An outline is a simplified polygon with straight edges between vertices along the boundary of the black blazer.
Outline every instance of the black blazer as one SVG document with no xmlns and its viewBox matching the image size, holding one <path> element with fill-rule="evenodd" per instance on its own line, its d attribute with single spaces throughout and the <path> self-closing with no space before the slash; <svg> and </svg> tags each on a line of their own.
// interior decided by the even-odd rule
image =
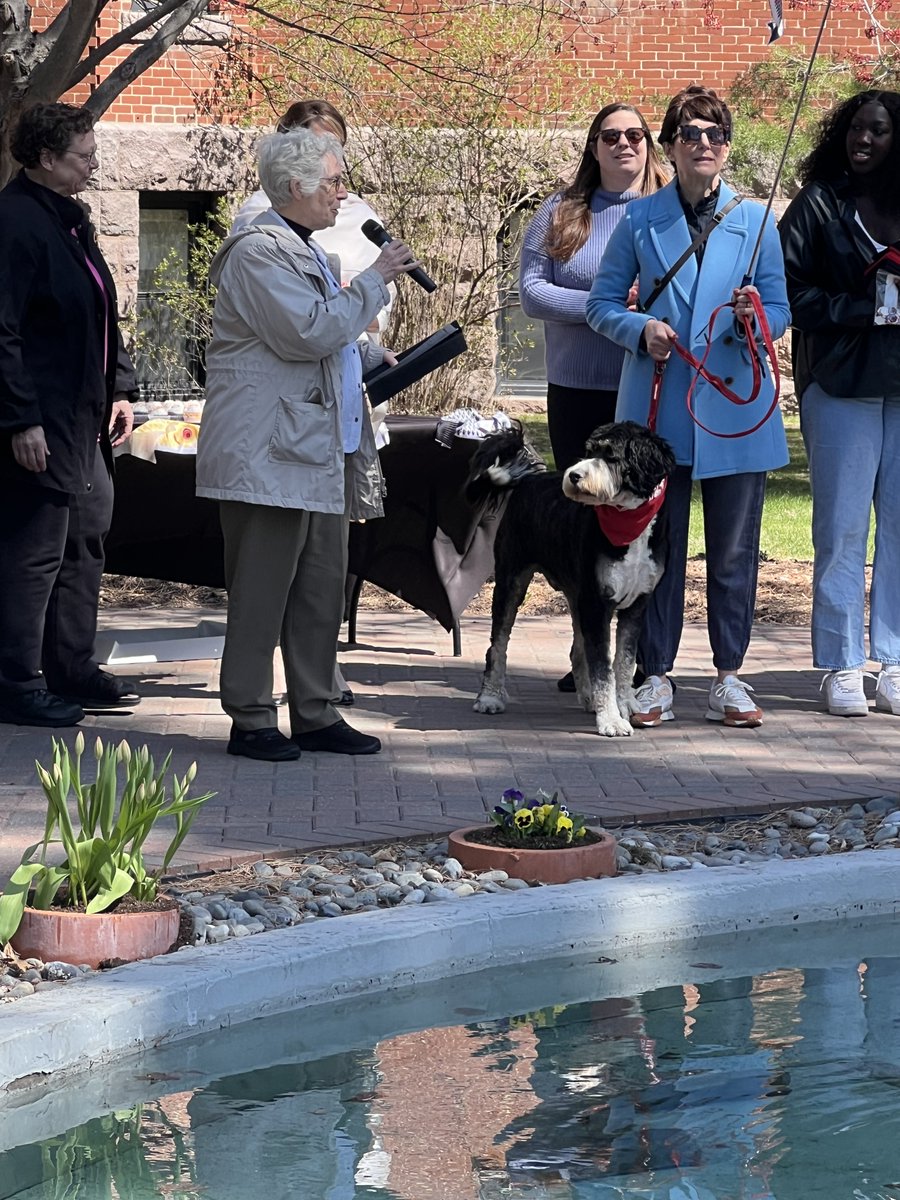
<svg viewBox="0 0 900 1200">
<path fill-rule="evenodd" d="M 108 427 L 113 394 L 134 389 L 134 376 L 119 336 L 115 288 L 82 205 L 33 182 L 22 172 L 0 192 L 0 484 L 48 486 L 72 494 L 89 490 L 98 440 L 111 467 Z M 11 435 L 33 426 L 42 426 L 50 453 L 46 471 L 38 474 L 20 469 L 11 452 Z M 107 304 L 84 259 L 87 252 L 106 289 Z"/>
</svg>

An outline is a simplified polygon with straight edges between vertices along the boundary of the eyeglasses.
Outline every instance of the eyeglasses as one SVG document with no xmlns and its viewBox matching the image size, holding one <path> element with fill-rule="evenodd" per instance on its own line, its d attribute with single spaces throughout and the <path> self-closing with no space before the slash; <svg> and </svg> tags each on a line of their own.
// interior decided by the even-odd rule
<svg viewBox="0 0 900 1200">
<path fill-rule="evenodd" d="M 622 130 L 607 129 L 599 131 L 595 136 L 594 140 L 598 140 L 608 147 L 616 146 L 623 135 L 630 145 L 635 147 L 645 140 L 646 134 L 642 128 L 635 127 Z"/>
<path fill-rule="evenodd" d="M 730 141 L 731 131 L 719 125 L 712 125 L 707 127 L 685 124 L 678 127 L 678 134 L 682 143 L 687 144 L 700 143 L 701 137 L 705 135 L 710 146 L 721 146 Z"/>
<path fill-rule="evenodd" d="M 335 194 L 344 186 L 344 177 L 342 173 L 337 175 L 323 178 L 320 182 L 320 187 L 328 193 Z"/>
<path fill-rule="evenodd" d="M 72 155 L 81 159 L 86 165 L 90 165 L 93 161 L 98 161 L 97 150 L 95 149 L 90 152 L 80 152 L 73 150 L 67 150 L 63 153 Z"/>
</svg>

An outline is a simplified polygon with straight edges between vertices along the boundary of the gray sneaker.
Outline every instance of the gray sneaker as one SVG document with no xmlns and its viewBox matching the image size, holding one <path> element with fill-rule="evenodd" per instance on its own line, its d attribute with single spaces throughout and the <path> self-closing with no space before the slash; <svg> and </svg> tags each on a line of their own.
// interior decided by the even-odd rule
<svg viewBox="0 0 900 1200">
<path fill-rule="evenodd" d="M 631 725 L 636 728 L 655 727 L 663 722 L 673 720 L 675 715 L 672 709 L 673 701 L 673 687 L 668 679 L 651 674 L 633 693 L 629 701 Z"/>
<path fill-rule="evenodd" d="M 875 698 L 875 707 L 880 711 L 890 712 L 894 715 L 900 715 L 900 665 L 890 665 L 882 669 L 877 678 Z"/>
</svg>

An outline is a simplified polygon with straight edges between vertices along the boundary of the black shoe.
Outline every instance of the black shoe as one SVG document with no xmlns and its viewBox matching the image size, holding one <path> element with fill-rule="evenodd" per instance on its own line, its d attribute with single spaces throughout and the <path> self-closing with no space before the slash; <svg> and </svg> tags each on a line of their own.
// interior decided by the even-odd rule
<svg viewBox="0 0 900 1200">
<path fill-rule="evenodd" d="M 326 752 L 354 755 L 364 755 L 378 753 L 381 749 L 381 741 L 376 737 L 364 734 L 350 726 L 340 718 L 336 723 L 318 730 L 293 735 L 293 740 L 303 751 Z"/>
<path fill-rule="evenodd" d="M 133 680 L 116 676 L 98 669 L 94 674 L 83 680 L 58 689 L 61 695 L 68 701 L 89 710 L 102 710 L 116 708 L 135 707 L 141 699 Z"/>
<path fill-rule="evenodd" d="M 75 725 L 83 719 L 84 713 L 82 707 L 76 703 L 72 703 L 44 689 L 37 689 L 13 693 L 8 693 L 0 699 L 0 722 L 25 726 L 58 727 Z"/>
<path fill-rule="evenodd" d="M 286 737 L 274 726 L 257 730 L 240 730 L 233 726 L 227 748 L 229 754 L 265 761 L 291 761 L 300 758 L 301 751 L 294 741 Z"/>
<path fill-rule="evenodd" d="M 571 670 L 557 681 L 557 687 L 560 692 L 567 693 L 575 693 L 577 690 L 574 678 L 573 672 Z"/>
<path fill-rule="evenodd" d="M 337 706 L 353 706 L 355 703 L 355 697 L 353 692 L 349 688 L 344 690 L 340 693 L 340 697 L 331 702 Z"/>
</svg>

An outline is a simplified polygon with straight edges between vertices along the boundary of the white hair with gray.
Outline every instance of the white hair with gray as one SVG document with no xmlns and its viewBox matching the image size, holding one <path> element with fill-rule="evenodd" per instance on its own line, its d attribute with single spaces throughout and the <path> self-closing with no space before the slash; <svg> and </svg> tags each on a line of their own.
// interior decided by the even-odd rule
<svg viewBox="0 0 900 1200">
<path fill-rule="evenodd" d="M 332 134 L 317 134 L 308 129 L 298 128 L 285 133 L 267 135 L 261 139 L 258 148 L 258 172 L 261 185 L 274 209 L 287 206 L 292 200 L 290 186 L 292 180 L 297 180 L 304 195 L 310 195 L 316 191 L 322 181 L 324 157 L 332 154 L 343 166 L 343 149 L 339 140 Z"/>
</svg>

